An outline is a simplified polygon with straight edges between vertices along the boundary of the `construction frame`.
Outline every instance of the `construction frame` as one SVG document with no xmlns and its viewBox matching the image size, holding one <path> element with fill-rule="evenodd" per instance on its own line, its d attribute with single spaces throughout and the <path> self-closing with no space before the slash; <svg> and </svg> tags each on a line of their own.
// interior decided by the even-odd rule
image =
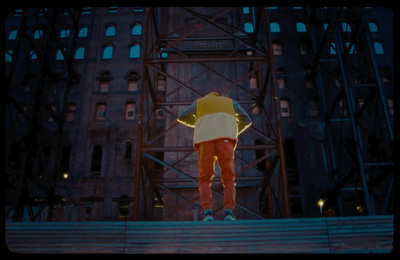
<svg viewBox="0 0 400 260">
<path fill-rule="evenodd" d="M 383 86 L 383 76 L 387 82 L 392 80 L 391 70 L 381 71 L 376 62 L 376 44 L 370 36 L 368 21 L 363 19 L 362 8 L 319 8 L 306 8 L 305 13 L 308 18 L 311 35 L 312 47 L 315 54 L 314 62 L 309 76 L 319 86 L 322 112 L 325 114 L 326 140 L 330 156 L 330 169 L 334 179 L 334 190 L 325 197 L 336 196 L 335 206 L 340 216 L 347 215 L 360 215 L 393 214 L 393 183 L 394 179 L 393 158 L 394 143 L 393 120 L 390 115 L 387 101 L 388 95 L 392 95 L 392 86 Z M 355 207 L 344 207 L 344 203 L 352 203 Z M 353 212 L 344 212 L 346 208 L 353 208 Z M 347 169 L 341 171 L 337 169 Z"/>
<path fill-rule="evenodd" d="M 253 125 L 240 137 L 236 152 L 236 177 L 238 196 L 236 209 L 245 212 L 245 216 L 253 219 L 290 217 L 290 208 L 282 134 L 274 86 L 275 82 L 271 45 L 269 37 L 267 8 L 248 8 L 249 18 L 238 23 L 227 23 L 229 19 L 241 17 L 242 7 L 207 8 L 160 7 L 146 9 L 144 32 L 145 37 L 142 86 L 136 142 L 135 183 L 133 199 L 134 220 L 167 220 L 174 215 L 174 219 L 181 219 L 185 208 L 194 209 L 195 220 L 199 206 L 197 190 L 198 180 L 196 154 L 192 142 L 192 130 L 178 124 L 176 120 L 179 110 L 212 91 L 219 92 L 238 101 L 252 117 Z M 247 193 L 238 191 L 246 186 L 247 191 L 256 191 L 259 202 L 252 206 L 241 203 L 241 197 Z M 221 183 L 214 181 L 212 188 L 214 199 L 222 197 Z M 155 218 L 157 208 L 163 208 L 162 218 Z M 217 219 L 221 211 L 217 207 L 216 212 Z"/>
</svg>

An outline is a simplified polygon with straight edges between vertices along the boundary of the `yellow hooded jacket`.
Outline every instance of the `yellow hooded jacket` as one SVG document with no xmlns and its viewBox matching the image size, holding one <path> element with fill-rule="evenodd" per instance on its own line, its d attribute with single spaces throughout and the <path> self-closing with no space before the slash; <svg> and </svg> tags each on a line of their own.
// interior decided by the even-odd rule
<svg viewBox="0 0 400 260">
<path fill-rule="evenodd" d="M 177 121 L 185 125 L 194 128 L 194 145 L 209 141 L 220 139 L 229 139 L 237 143 L 237 136 L 249 127 L 252 123 L 250 118 L 248 115 L 238 103 L 227 97 L 221 96 L 218 93 L 212 92 L 207 95 L 193 102 L 187 109 L 179 114 Z"/>
</svg>

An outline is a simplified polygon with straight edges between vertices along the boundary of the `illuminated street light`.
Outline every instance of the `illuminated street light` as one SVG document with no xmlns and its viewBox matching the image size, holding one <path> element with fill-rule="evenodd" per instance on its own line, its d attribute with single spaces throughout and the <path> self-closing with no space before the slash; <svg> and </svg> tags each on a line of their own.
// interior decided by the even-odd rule
<svg viewBox="0 0 400 260">
<path fill-rule="evenodd" d="M 319 199 L 318 202 L 318 204 L 320 208 L 320 212 L 322 215 L 322 207 L 323 207 L 325 203 L 323 199 Z"/>
<path fill-rule="evenodd" d="M 64 172 L 62 175 L 63 180 L 64 179 L 68 179 L 69 177 L 69 172 Z"/>
</svg>

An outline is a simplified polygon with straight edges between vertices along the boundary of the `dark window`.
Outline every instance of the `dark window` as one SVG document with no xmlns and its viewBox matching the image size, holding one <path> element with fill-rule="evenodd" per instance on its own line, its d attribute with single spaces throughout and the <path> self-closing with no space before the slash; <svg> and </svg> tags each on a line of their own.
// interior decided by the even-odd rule
<svg viewBox="0 0 400 260">
<path fill-rule="evenodd" d="M 94 176 L 99 176 L 101 171 L 102 153 L 102 146 L 98 144 L 93 147 L 91 166 L 91 175 Z"/>
</svg>

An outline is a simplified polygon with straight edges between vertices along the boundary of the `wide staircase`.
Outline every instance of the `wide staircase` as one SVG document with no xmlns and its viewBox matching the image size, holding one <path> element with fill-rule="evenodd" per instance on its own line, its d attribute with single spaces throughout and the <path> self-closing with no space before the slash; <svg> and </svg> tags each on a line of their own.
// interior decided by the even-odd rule
<svg viewBox="0 0 400 260">
<path fill-rule="evenodd" d="M 343 217 L 288 219 L 248 220 L 203 222 L 199 221 L 175 222 L 133 222 L 129 221 L 113 222 L 9 222 L 5 223 L 6 239 L 6 245 L 11 253 L 83 253 L 156 254 L 194 254 L 205 253 L 210 254 L 253 253 L 258 254 L 271 253 L 275 254 L 302 253 L 390 253 L 393 248 L 393 216 L 362 216 L 358 217 Z"/>
</svg>

